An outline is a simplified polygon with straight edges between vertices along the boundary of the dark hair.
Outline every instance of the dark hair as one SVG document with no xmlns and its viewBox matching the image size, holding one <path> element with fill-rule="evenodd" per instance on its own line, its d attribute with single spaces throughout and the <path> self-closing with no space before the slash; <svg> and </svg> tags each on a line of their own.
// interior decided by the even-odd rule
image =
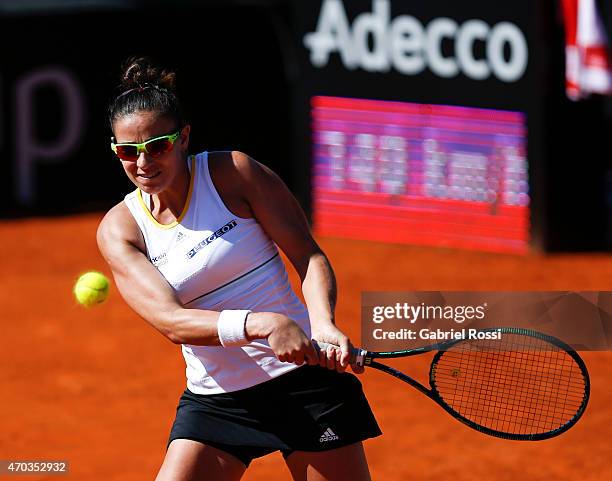
<svg viewBox="0 0 612 481">
<path fill-rule="evenodd" d="M 109 104 L 109 122 L 111 130 L 115 121 L 136 112 L 156 112 L 162 117 L 166 116 L 174 119 L 180 129 L 185 124 L 184 113 L 180 102 L 177 96 L 175 87 L 176 73 L 172 71 L 156 67 L 149 57 L 130 57 L 124 62 L 118 89 L 119 93 Z"/>
</svg>

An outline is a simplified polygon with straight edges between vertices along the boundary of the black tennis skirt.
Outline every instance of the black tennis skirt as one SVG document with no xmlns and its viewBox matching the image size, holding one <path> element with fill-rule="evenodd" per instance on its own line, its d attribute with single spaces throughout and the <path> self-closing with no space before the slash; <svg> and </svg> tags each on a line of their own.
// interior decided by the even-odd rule
<svg viewBox="0 0 612 481">
<path fill-rule="evenodd" d="M 176 439 L 191 439 L 223 450 L 232 454 L 248 466 L 252 459 L 280 450 L 285 457 L 295 451 L 324 451 L 341 447 L 380 435 L 380 430 L 363 392 L 361 383 L 354 374 L 341 373 L 317 366 L 305 365 L 264 383 L 235 392 L 207 395 L 196 394 L 186 389 L 180 399 L 168 443 Z"/>
</svg>

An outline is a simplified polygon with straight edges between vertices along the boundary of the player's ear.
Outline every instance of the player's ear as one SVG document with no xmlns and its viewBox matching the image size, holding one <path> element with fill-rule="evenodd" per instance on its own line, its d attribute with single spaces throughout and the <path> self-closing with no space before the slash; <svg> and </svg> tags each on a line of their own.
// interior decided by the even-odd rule
<svg viewBox="0 0 612 481">
<path fill-rule="evenodd" d="M 180 142 L 180 147 L 184 154 L 185 153 L 186 153 L 188 149 L 190 130 L 190 126 L 191 125 L 187 124 L 181 129 L 181 133 L 178 140 L 176 141 Z"/>
</svg>

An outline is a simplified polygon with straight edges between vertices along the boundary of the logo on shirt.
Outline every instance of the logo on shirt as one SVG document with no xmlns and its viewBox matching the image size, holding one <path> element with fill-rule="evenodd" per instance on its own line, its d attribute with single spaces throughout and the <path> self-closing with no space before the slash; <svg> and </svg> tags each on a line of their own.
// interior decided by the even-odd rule
<svg viewBox="0 0 612 481">
<path fill-rule="evenodd" d="M 320 443 L 339 440 L 339 436 L 336 435 L 331 428 L 327 428 L 325 432 L 321 435 L 320 440 L 319 438 Z"/>
<path fill-rule="evenodd" d="M 183 241 L 186 237 L 186 235 L 181 231 L 180 231 L 177 233 L 176 240 L 177 243 Z"/>
<path fill-rule="evenodd" d="M 158 256 L 152 257 L 151 260 L 152 264 L 158 267 L 166 263 L 167 261 L 167 253 L 163 253 Z"/>
<path fill-rule="evenodd" d="M 237 226 L 237 222 L 234 219 L 220 228 L 212 234 L 200 242 L 191 249 L 187 254 L 187 258 L 191 259 L 202 249 L 211 243 L 218 238 L 222 237 L 224 235 L 232 229 Z"/>
</svg>

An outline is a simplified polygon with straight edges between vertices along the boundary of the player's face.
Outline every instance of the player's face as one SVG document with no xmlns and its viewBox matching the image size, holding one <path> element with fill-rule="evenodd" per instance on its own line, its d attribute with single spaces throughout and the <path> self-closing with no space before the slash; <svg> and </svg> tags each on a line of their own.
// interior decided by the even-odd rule
<svg viewBox="0 0 612 481">
<path fill-rule="evenodd" d="M 185 159 L 187 152 L 189 133 L 189 126 L 183 127 L 175 140 L 162 138 L 175 133 L 180 129 L 176 126 L 176 121 L 168 117 L 159 117 L 155 112 L 138 112 L 116 120 L 114 126 L 115 144 L 138 144 L 162 137 L 161 141 L 156 141 L 145 146 L 146 150 L 140 148 L 136 158 L 122 159 L 122 154 L 118 152 L 122 165 L 129 179 L 139 188 L 143 191 L 150 194 L 157 194 L 171 187 L 176 179 L 185 173 L 186 166 Z"/>
</svg>

